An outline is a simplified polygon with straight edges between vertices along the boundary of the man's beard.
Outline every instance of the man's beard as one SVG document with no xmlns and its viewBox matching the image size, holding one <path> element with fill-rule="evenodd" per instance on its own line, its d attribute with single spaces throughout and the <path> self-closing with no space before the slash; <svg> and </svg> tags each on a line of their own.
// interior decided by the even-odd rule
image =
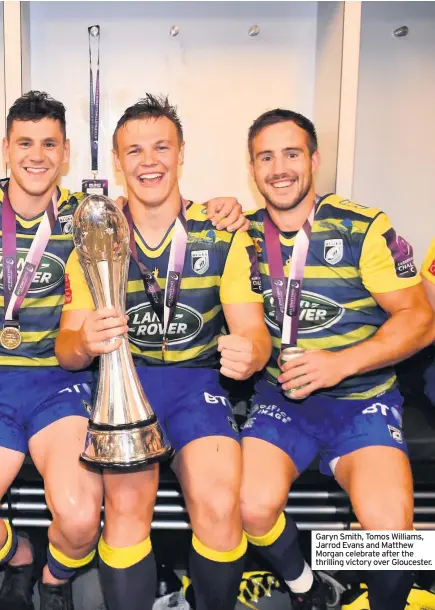
<svg viewBox="0 0 435 610">
<path fill-rule="evenodd" d="M 295 200 L 290 203 L 283 202 L 282 204 L 278 204 L 270 199 L 269 198 L 266 193 L 262 193 L 265 199 L 267 204 L 280 211 L 288 211 L 297 208 L 300 204 L 306 197 L 312 186 L 312 176 L 303 191 L 299 194 Z"/>
</svg>

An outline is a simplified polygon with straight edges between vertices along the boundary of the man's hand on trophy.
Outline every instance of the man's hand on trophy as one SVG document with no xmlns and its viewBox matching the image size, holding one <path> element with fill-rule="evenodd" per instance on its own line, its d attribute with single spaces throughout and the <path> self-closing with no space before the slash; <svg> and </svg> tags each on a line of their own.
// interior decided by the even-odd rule
<svg viewBox="0 0 435 610">
<path fill-rule="evenodd" d="M 234 334 L 220 336 L 218 339 L 218 350 L 221 354 L 220 362 L 221 366 L 220 371 L 222 375 L 237 380 L 246 380 L 258 370 L 257 363 L 257 356 L 254 344 L 250 339 Z"/>
<path fill-rule="evenodd" d="M 208 201 L 204 204 L 207 209 L 207 217 L 210 219 L 217 230 L 221 230 L 225 229 L 231 232 L 239 231 L 248 231 L 251 222 L 243 215 L 242 207 L 235 197 L 222 197 L 220 198 L 214 198 Z"/>
<path fill-rule="evenodd" d="M 124 196 L 120 196 L 115 200 L 113 202 L 121 212 L 123 209 L 127 203 L 127 198 L 124 197 Z"/>
<path fill-rule="evenodd" d="M 83 323 L 80 330 L 81 345 L 87 356 L 94 357 L 103 354 L 112 352 L 119 348 L 121 344 L 121 336 L 127 334 L 128 330 L 128 316 L 121 315 L 120 312 L 112 308 L 104 308 L 90 312 Z"/>
</svg>

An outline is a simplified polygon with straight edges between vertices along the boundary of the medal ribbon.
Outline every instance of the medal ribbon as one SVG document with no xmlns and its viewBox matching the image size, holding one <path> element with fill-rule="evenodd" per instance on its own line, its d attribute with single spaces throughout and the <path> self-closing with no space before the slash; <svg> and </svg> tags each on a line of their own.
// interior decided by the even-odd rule
<svg viewBox="0 0 435 610">
<path fill-rule="evenodd" d="M 100 89 L 100 27 L 97 25 L 88 27 L 89 51 L 90 73 L 90 135 L 91 157 L 91 169 L 95 177 L 98 171 L 98 152 L 99 130 Z M 92 56 L 92 41 L 95 41 L 97 52 L 95 84 L 95 92 L 94 89 L 94 80 Z"/>
<path fill-rule="evenodd" d="M 288 281 L 286 279 L 283 266 L 279 231 L 266 210 L 264 217 L 264 226 L 266 250 L 269 268 L 270 280 L 275 306 L 275 313 L 277 321 L 282 330 L 282 349 L 296 346 L 299 323 L 300 304 L 304 270 L 306 262 L 315 210 L 314 204 L 302 228 L 298 231 L 296 236 L 291 259 Z"/>
<path fill-rule="evenodd" d="M 166 345 L 169 326 L 173 318 L 178 300 L 181 284 L 188 235 L 185 202 L 181 198 L 181 210 L 175 222 L 169 258 L 166 281 L 165 298 L 152 272 L 138 259 L 137 247 L 134 235 L 134 229 L 133 220 L 128 205 L 123 209 L 130 229 L 130 245 L 131 255 L 138 267 L 143 281 L 146 294 L 153 309 L 163 326 L 163 344 Z"/>
<path fill-rule="evenodd" d="M 48 206 L 26 257 L 24 265 L 19 275 L 17 269 L 18 260 L 16 242 L 16 218 L 15 213 L 10 203 L 7 190 L 5 190 L 2 208 L 3 264 L 4 307 L 5 313 L 4 326 L 19 326 L 19 310 L 33 280 L 56 222 L 58 214 L 58 194 L 56 189 L 52 199 Z"/>
</svg>

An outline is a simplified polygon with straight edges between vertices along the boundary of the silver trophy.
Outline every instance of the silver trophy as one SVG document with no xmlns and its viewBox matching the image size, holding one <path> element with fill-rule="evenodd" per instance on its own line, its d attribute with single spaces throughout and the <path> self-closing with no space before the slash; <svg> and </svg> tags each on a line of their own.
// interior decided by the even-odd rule
<svg viewBox="0 0 435 610">
<path fill-rule="evenodd" d="M 139 381 L 132 358 L 127 337 L 123 335 L 120 347 L 113 352 L 101 355 L 97 387 L 84 450 L 80 459 L 86 463 L 109 468 L 129 468 L 164 460 L 171 455 L 171 449 L 164 438 L 159 424 Z M 125 216 L 106 196 L 90 195 L 79 206 L 73 219 L 73 237 L 78 256 L 97 309 L 112 306 L 125 314 L 126 292 L 130 256 L 129 243 L 129 228 Z"/>
</svg>

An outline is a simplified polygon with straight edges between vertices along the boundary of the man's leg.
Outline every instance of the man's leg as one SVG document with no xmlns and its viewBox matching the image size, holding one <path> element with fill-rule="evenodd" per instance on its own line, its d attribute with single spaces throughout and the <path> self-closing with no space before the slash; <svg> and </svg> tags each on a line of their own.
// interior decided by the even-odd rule
<svg viewBox="0 0 435 610">
<path fill-rule="evenodd" d="M 32 598 L 33 590 L 33 554 L 31 546 L 27 538 L 19 535 L 9 523 L 0 519 L 0 567 L 5 567 L 5 573 L 0 593 L 0 610 L 33 610 Z M 0 497 L 4 496 L 21 468 L 25 457 L 25 453 L 0 446 L 0 461 L 1 465 L 0 476 Z"/>
<path fill-rule="evenodd" d="M 193 531 L 190 565 L 190 573 L 195 594 L 196 610 L 228 610 L 235 605 L 243 572 L 247 542 L 242 527 L 239 499 L 241 476 L 241 449 L 237 440 L 226 436 L 209 436 L 189 442 L 177 455 L 174 462 L 174 469 L 181 484 Z"/>
<path fill-rule="evenodd" d="M 350 497 L 355 514 L 362 527 L 367 530 L 413 530 L 413 481 L 409 461 L 405 453 L 393 447 L 381 446 L 372 446 L 359 449 L 340 458 L 335 468 L 335 476 L 337 480 Z M 370 606 L 371 610 L 404 610 L 407 598 L 413 584 L 413 572 L 397 570 L 367 573 Z"/>
<path fill-rule="evenodd" d="M 317 442 L 313 437 L 305 433 L 301 426 L 302 416 L 299 405 L 295 406 L 282 395 L 280 391 L 268 383 L 260 382 L 257 386 L 257 390 L 250 415 L 242 430 L 243 470 L 241 498 L 241 507 L 243 523 L 249 541 L 277 574 L 285 581 L 291 592 L 293 608 L 326 609 L 325 597 L 322 585 L 304 560 L 299 544 L 297 527 L 291 517 L 284 513 L 290 485 L 314 458 L 318 451 Z"/>
<path fill-rule="evenodd" d="M 72 608 L 70 580 L 78 569 L 89 564 L 93 558 L 100 528 L 103 486 L 101 475 L 87 469 L 79 461 L 79 455 L 83 451 L 87 428 L 87 418 L 80 416 L 68 416 L 51 423 L 32 436 L 29 442 L 29 448 L 33 460 L 44 480 L 46 500 L 53 519 L 48 532 L 49 541 L 48 562 L 44 569 L 40 588 L 42 609 L 56 608 L 55 598 L 63 598 L 66 608 Z"/>
<path fill-rule="evenodd" d="M 159 468 L 154 464 L 138 472 L 130 473 L 117 473 L 108 471 L 104 473 L 105 503 L 105 521 L 103 533 L 99 543 L 100 571 L 104 594 L 108 610 L 151 610 L 155 598 L 156 582 L 156 567 L 150 539 L 150 530 L 158 484 Z"/>
<path fill-rule="evenodd" d="M 295 465 L 288 455 L 277 447 L 263 440 L 249 437 L 242 440 L 243 456 L 243 474 L 241 494 L 241 506 L 243 523 L 249 542 L 255 546 L 257 552 L 266 559 L 276 573 L 280 575 L 294 592 L 305 592 L 310 588 L 313 581 L 312 574 L 305 562 L 298 541 L 298 531 L 292 519 L 285 516 L 284 510 L 287 504 L 290 486 L 299 474 Z"/>
<path fill-rule="evenodd" d="M 23 383 L 23 371 L 0 370 L 0 497 L 4 496 L 17 475 L 24 461 L 27 450 L 26 414 L 21 400 Z M 10 524 L 0 519 L 0 564 L 4 569 L 4 577 L 0 591 L 0 610 L 34 610 L 32 601 L 34 581 L 33 550 L 27 537 L 17 533 Z"/>
</svg>

